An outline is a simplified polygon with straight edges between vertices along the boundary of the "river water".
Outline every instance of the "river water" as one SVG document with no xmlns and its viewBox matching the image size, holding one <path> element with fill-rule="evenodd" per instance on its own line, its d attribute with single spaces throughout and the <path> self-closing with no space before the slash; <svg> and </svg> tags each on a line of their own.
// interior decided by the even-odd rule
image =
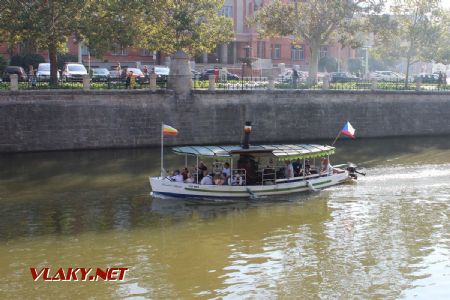
<svg viewBox="0 0 450 300">
<path fill-rule="evenodd" d="M 190 202 L 154 199 L 150 196 L 147 175 L 157 175 L 159 167 L 159 149 L 115 150 L 33 153 L 0 155 L 0 299 L 23 299 L 40 297 L 44 299 L 75 298 L 110 299 L 117 298 L 140 299 L 189 299 L 194 298 L 223 299 L 369 299 L 450 299 L 450 137 L 420 137 L 415 138 L 340 140 L 334 163 L 353 161 L 364 167 L 367 177 L 361 176 L 356 184 L 347 184 L 330 188 L 317 193 L 300 194 L 280 201 L 199 204 Z M 129 269 L 123 282 L 55 282 L 33 281 L 29 267 L 50 267 L 53 273 L 60 267 L 124 267 Z M 184 157 L 166 155 L 166 167 L 173 168 L 183 165 Z"/>
</svg>

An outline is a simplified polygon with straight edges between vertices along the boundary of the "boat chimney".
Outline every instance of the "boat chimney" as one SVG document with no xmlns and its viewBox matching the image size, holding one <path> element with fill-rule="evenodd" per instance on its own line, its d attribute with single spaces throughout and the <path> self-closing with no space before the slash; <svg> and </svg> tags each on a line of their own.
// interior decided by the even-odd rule
<svg viewBox="0 0 450 300">
<path fill-rule="evenodd" d="M 244 149 L 249 149 L 249 142 L 250 134 L 252 130 L 251 121 L 247 121 L 245 122 L 244 131 L 244 141 L 242 147 Z"/>
</svg>

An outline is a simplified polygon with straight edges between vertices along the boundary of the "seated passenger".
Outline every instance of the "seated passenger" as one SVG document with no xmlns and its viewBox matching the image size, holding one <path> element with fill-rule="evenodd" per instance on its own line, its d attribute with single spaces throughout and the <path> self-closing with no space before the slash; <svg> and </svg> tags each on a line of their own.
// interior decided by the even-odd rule
<svg viewBox="0 0 450 300">
<path fill-rule="evenodd" d="M 200 184 L 203 185 L 212 185 L 213 183 L 213 181 L 211 175 L 209 175 L 207 170 L 204 170 L 203 173 L 203 178 L 201 180 Z"/>
<path fill-rule="evenodd" d="M 203 175 L 205 170 L 206 171 L 207 171 L 207 167 L 206 166 L 203 162 L 204 161 L 200 161 L 199 165 L 198 166 L 197 172 L 198 176 L 198 180 L 201 181 L 204 175 Z"/>
<path fill-rule="evenodd" d="M 175 170 L 172 177 L 171 178 L 172 181 L 181 182 L 183 182 L 183 176 L 181 175 L 179 170 Z"/>
<path fill-rule="evenodd" d="M 193 183 L 195 182 L 194 178 L 190 172 L 188 172 L 186 180 L 183 182 L 188 183 Z"/>
<path fill-rule="evenodd" d="M 285 163 L 286 165 L 284 172 L 285 178 L 289 179 L 294 177 L 294 171 L 293 166 L 288 159 Z"/>
<path fill-rule="evenodd" d="M 223 173 L 219 176 L 221 176 L 222 185 L 228 185 L 228 182 L 229 176 L 226 175 L 226 173 Z"/>
<path fill-rule="evenodd" d="M 185 167 L 181 174 L 182 174 L 183 178 L 183 180 L 186 180 L 188 177 L 189 172 L 188 168 Z"/>
<path fill-rule="evenodd" d="M 294 176 L 300 176 L 302 172 L 301 173 L 302 169 L 302 162 L 301 164 L 300 159 L 297 159 L 296 161 L 292 163 L 294 171 Z"/>
<path fill-rule="evenodd" d="M 226 174 L 226 177 L 229 177 L 231 175 L 230 164 L 227 162 L 226 161 L 222 170 L 222 173 Z"/>
</svg>

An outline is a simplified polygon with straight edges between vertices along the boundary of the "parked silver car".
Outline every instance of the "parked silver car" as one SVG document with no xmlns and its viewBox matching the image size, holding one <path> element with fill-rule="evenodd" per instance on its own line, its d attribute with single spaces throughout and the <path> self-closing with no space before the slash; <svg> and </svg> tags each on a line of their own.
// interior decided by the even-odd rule
<svg viewBox="0 0 450 300">
<path fill-rule="evenodd" d="M 38 68 L 36 74 L 37 81 L 49 81 L 50 79 L 50 63 L 40 63 L 38 66 Z M 60 74 L 61 73 L 57 72 L 57 77 L 59 81 L 60 78 Z"/>
<path fill-rule="evenodd" d="M 83 77 L 83 75 L 87 75 L 88 73 L 84 65 L 77 63 L 66 63 L 63 70 L 62 75 L 62 79 L 67 82 L 70 81 L 76 81 L 81 82 Z"/>
</svg>

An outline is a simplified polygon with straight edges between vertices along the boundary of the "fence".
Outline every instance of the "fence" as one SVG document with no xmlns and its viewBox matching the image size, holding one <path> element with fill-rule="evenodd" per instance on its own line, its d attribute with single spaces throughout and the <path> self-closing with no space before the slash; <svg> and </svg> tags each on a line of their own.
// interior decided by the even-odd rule
<svg viewBox="0 0 450 300">
<path fill-rule="evenodd" d="M 193 79 L 193 90 L 256 90 L 279 89 L 302 90 L 318 90 L 322 89 L 333 90 L 406 90 L 429 91 L 450 91 L 450 85 L 446 84 L 432 83 L 422 83 L 399 81 L 364 81 L 334 82 L 329 83 L 325 80 L 317 83 L 310 84 L 305 81 L 279 80 L 274 80 L 264 77 L 247 77 L 236 80 L 217 80 L 215 79 L 201 80 L 198 76 Z M 150 78 L 146 77 L 144 78 L 137 78 L 133 83 L 121 78 L 106 78 L 102 80 L 90 79 L 89 85 L 89 89 L 101 90 L 105 89 L 109 90 L 114 89 L 151 89 Z M 28 81 L 18 82 L 17 86 L 18 90 L 62 89 L 84 89 L 83 81 L 66 81 L 60 80 L 55 84 L 50 84 L 48 78 L 44 79 L 35 77 L 31 77 Z M 167 88 L 167 79 L 162 80 L 156 80 L 156 89 L 163 89 Z M 11 82 L 0 82 L 0 90 L 11 90 Z"/>
</svg>

